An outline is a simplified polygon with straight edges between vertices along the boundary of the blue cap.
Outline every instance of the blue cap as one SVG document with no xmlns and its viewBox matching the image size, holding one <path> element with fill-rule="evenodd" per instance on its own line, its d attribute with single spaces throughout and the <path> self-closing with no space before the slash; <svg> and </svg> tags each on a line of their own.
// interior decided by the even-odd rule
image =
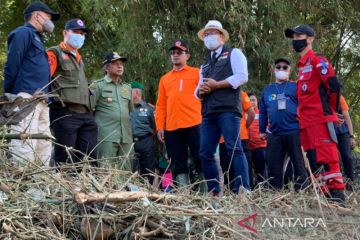
<svg viewBox="0 0 360 240">
<path fill-rule="evenodd" d="M 24 9 L 23 15 L 27 15 L 35 11 L 41 11 L 47 13 L 51 15 L 51 20 L 53 20 L 54 21 L 59 19 L 60 18 L 60 14 L 50 9 L 45 3 L 39 2 L 35 2 L 30 4 Z"/>
<path fill-rule="evenodd" d="M 69 20 L 65 23 L 65 30 L 82 30 L 87 33 L 90 31 L 86 28 L 84 21 L 78 18 Z"/>
<path fill-rule="evenodd" d="M 289 38 L 293 38 L 293 34 L 295 33 L 302 34 L 306 34 L 308 36 L 314 37 L 315 35 L 315 31 L 310 26 L 306 25 L 298 25 L 291 29 L 289 29 L 289 28 L 284 31 L 285 32 L 285 36 Z"/>
</svg>

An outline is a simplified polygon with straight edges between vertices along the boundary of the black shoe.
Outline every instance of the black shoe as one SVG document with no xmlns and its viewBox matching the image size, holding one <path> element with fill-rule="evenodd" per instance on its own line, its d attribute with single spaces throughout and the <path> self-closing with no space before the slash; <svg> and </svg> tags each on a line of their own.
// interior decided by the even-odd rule
<svg viewBox="0 0 360 240">
<path fill-rule="evenodd" d="M 328 200 L 332 202 L 336 203 L 343 207 L 346 207 L 346 203 L 344 190 L 333 189 L 329 189 L 329 191 Z"/>
<path fill-rule="evenodd" d="M 351 181 L 350 181 L 346 183 L 346 190 L 349 191 L 354 192 L 354 183 Z"/>
</svg>

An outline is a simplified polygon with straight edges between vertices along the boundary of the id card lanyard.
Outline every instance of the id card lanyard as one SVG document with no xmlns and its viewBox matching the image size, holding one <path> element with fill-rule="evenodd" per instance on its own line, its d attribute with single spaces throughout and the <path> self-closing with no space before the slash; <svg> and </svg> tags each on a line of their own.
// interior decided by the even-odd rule
<svg viewBox="0 0 360 240">
<path fill-rule="evenodd" d="M 288 81 L 286 81 L 286 83 L 282 93 L 281 94 L 277 86 L 277 83 L 275 83 L 275 86 L 277 90 L 277 100 L 278 110 L 286 110 L 286 99 L 285 92 L 287 85 Z"/>
</svg>

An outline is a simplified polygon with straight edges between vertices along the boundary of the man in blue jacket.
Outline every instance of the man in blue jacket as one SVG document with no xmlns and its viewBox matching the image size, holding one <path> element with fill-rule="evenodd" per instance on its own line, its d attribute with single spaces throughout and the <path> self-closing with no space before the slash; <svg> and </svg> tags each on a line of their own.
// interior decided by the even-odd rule
<svg viewBox="0 0 360 240">
<path fill-rule="evenodd" d="M 24 12 L 25 25 L 18 27 L 9 34 L 8 41 L 7 59 L 4 70 L 4 88 L 5 92 L 20 96 L 24 98 L 30 98 L 36 90 L 41 90 L 46 93 L 49 91 L 47 85 L 50 81 L 50 69 L 47 56 L 43 42 L 42 32 L 52 32 L 54 28 L 53 21 L 59 19 L 60 15 L 52 10 L 45 4 L 41 2 L 36 2 L 27 6 Z M 47 166 L 51 153 L 51 143 L 44 140 L 11 140 L 11 150 L 14 154 L 14 160 L 19 163 L 24 160 L 33 161 L 37 159 L 42 161 Z M 49 109 L 46 102 L 40 102 L 32 113 L 31 113 L 17 125 L 10 128 L 13 133 L 46 133 L 50 134 L 49 125 Z"/>
<path fill-rule="evenodd" d="M 308 185 L 307 174 L 301 149 L 299 130 L 299 124 L 297 114 L 298 101 L 296 95 L 297 83 L 289 81 L 289 76 L 291 72 L 290 61 L 284 58 L 280 58 L 275 61 L 275 66 L 274 73 L 276 78 L 275 82 L 265 87 L 262 93 L 259 119 L 260 137 L 264 139 L 267 138 L 268 144 L 266 154 L 266 159 L 269 170 L 270 185 L 279 189 L 283 188 L 284 168 L 284 164 L 286 153 L 289 157 L 294 169 L 295 185 L 295 191 L 302 189 Z"/>
</svg>

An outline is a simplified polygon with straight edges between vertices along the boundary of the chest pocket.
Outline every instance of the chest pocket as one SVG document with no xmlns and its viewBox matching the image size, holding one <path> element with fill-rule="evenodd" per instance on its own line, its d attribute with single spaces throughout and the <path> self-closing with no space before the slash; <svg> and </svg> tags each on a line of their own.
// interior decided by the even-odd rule
<svg viewBox="0 0 360 240">
<path fill-rule="evenodd" d="M 193 95 L 198 83 L 198 76 L 190 76 L 192 77 L 186 76 L 187 77 L 180 80 L 180 84 L 179 89 L 180 87 L 180 92 L 183 94 L 189 95 Z"/>
<path fill-rule="evenodd" d="M 102 102 L 108 103 L 109 104 L 115 102 L 117 102 L 116 93 L 112 90 L 104 89 L 101 94 L 101 98 Z"/>
<path fill-rule="evenodd" d="M 227 59 L 221 59 L 221 58 L 220 56 L 215 64 L 215 68 L 214 66 L 215 71 L 219 71 L 225 67 L 229 60 Z"/>
<path fill-rule="evenodd" d="M 34 38 L 31 43 L 31 48 L 28 52 L 29 59 L 35 64 L 43 64 L 45 60 L 46 62 L 47 60 L 45 52 L 45 49 L 41 40 L 37 37 L 40 40 L 37 40 Z"/>
<path fill-rule="evenodd" d="M 299 72 L 297 80 L 298 82 L 298 93 L 302 95 L 309 94 L 314 93 L 312 92 L 316 91 L 316 85 L 312 79 L 314 74 L 315 74 L 313 68 L 310 72 L 310 70 L 302 71 Z"/>
</svg>

